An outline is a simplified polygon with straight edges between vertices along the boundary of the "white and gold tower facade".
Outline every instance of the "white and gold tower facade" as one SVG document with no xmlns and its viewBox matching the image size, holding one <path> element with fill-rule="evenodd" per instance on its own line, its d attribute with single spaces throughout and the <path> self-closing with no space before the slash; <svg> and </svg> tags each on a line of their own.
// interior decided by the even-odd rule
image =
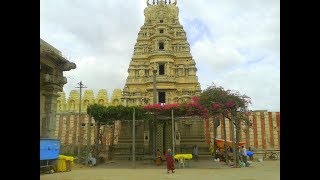
<svg viewBox="0 0 320 180">
<path fill-rule="evenodd" d="M 201 90 L 196 73 L 197 69 L 196 64 L 190 52 L 190 46 L 187 40 L 186 33 L 179 21 L 179 10 L 177 6 L 177 1 L 173 2 L 160 0 L 151 2 L 147 1 L 147 6 L 144 11 L 145 21 L 139 31 L 137 41 L 135 45 L 133 55 L 128 70 L 128 75 L 125 86 L 123 90 L 123 105 L 138 105 L 153 104 L 153 70 L 156 70 L 156 75 L 157 103 L 168 103 L 166 104 L 178 103 L 191 100 L 192 96 L 199 95 Z"/>
</svg>

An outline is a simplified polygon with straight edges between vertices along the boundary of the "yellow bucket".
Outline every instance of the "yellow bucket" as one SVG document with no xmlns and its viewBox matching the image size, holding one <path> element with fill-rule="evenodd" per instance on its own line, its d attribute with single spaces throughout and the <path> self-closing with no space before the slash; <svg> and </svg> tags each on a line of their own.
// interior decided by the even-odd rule
<svg viewBox="0 0 320 180">
<path fill-rule="evenodd" d="M 62 172 L 71 171 L 71 164 L 73 164 L 74 157 L 70 156 L 60 155 L 58 157 L 57 168 L 57 172 Z"/>
</svg>

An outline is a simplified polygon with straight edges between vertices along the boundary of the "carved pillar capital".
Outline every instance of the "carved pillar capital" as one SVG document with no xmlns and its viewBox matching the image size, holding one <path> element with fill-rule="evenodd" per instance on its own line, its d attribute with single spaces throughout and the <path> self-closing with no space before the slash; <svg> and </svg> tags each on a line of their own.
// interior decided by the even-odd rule
<svg viewBox="0 0 320 180">
<path fill-rule="evenodd" d="M 62 85 L 52 84 L 47 84 L 43 86 L 43 92 L 44 90 L 43 95 L 46 96 L 50 96 L 59 97 L 58 92 L 61 92 L 63 90 L 63 86 Z"/>
<path fill-rule="evenodd" d="M 45 88 L 56 88 L 59 90 L 57 91 L 62 91 L 62 89 L 63 85 L 67 83 L 67 78 L 61 75 L 62 76 L 58 75 L 42 74 L 40 76 L 40 80 L 45 86 L 49 86 Z M 55 84 L 58 87 L 54 87 Z M 53 87 L 50 87 L 51 86 Z"/>
</svg>

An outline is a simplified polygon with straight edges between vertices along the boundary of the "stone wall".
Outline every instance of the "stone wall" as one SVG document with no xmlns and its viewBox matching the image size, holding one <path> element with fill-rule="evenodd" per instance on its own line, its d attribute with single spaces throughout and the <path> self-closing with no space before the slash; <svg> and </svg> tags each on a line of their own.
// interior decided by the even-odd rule
<svg viewBox="0 0 320 180">
<path fill-rule="evenodd" d="M 249 118 L 252 122 L 252 127 L 248 128 L 244 126 L 241 127 L 240 141 L 246 142 L 245 146 L 247 148 L 251 147 L 256 152 L 268 150 L 280 151 L 280 112 L 257 111 L 252 113 Z M 176 152 L 190 153 L 194 144 L 197 144 L 202 152 L 209 152 L 210 145 L 213 145 L 213 119 L 211 118 L 206 120 L 198 119 L 184 119 L 176 120 L 175 127 L 176 143 Z M 55 136 L 61 140 L 62 150 L 63 152 L 65 147 L 67 152 L 72 152 L 72 148 L 77 147 L 78 130 L 78 114 L 65 114 L 61 113 L 56 115 L 56 127 Z M 129 152 L 132 146 L 128 146 L 132 141 L 132 126 L 130 121 L 124 122 L 117 121 L 113 132 L 110 126 L 102 126 L 101 130 L 103 132 L 103 142 L 102 146 L 105 148 L 112 143 L 112 137 L 114 138 L 113 142 L 116 146 L 122 138 L 122 145 L 127 144 L 122 148 L 127 148 L 126 152 Z M 157 146 L 161 149 L 172 148 L 172 141 L 171 122 L 167 122 L 165 127 L 166 135 L 166 144 L 162 145 L 163 139 L 163 125 L 159 124 L 157 129 Z M 143 149 L 144 139 L 143 140 L 144 132 L 143 120 L 137 123 L 136 136 L 137 152 L 144 153 L 137 149 Z M 81 117 L 82 126 L 81 127 L 81 141 L 83 146 L 87 146 L 87 141 L 88 115 L 84 114 Z M 92 121 L 91 132 L 91 144 L 94 145 L 94 138 L 96 135 L 96 126 L 93 119 Z M 226 120 L 226 130 L 227 140 L 231 140 L 232 134 L 228 120 Z M 223 127 L 221 122 L 220 125 L 217 129 L 217 138 L 223 139 Z"/>
<path fill-rule="evenodd" d="M 75 113 L 58 113 L 56 116 L 56 126 L 55 137 L 61 140 L 61 152 L 65 151 L 69 153 L 77 153 L 76 147 L 78 144 L 78 132 L 79 114 Z M 115 130 L 113 131 L 112 127 L 107 125 L 101 126 L 100 130 L 102 133 L 102 146 L 104 150 L 109 145 L 113 143 L 117 144 L 118 139 L 118 135 L 120 131 L 120 122 L 116 120 L 115 126 Z M 88 141 L 88 132 L 89 118 L 87 114 L 82 114 L 80 120 L 81 118 L 81 124 L 80 139 L 81 145 L 85 147 Z M 97 130 L 96 125 L 93 118 L 90 126 L 91 130 L 91 136 L 90 141 L 91 145 L 95 145 L 95 139 L 97 135 Z M 111 140 L 113 136 L 113 141 Z M 112 137 L 112 133 L 114 133 L 113 135 Z"/>
<path fill-rule="evenodd" d="M 240 136 L 242 141 L 246 142 L 246 148 L 250 147 L 256 150 L 280 150 L 280 112 L 257 111 L 252 113 L 249 118 L 252 122 L 252 127 L 248 128 L 245 125 L 241 126 L 241 132 Z M 213 128 L 213 119 L 209 118 L 209 123 L 210 143 L 213 144 L 212 140 L 214 135 Z M 231 140 L 232 134 L 229 121 L 227 119 L 226 124 L 226 130 L 227 140 Z M 223 127 L 221 122 L 217 130 L 217 137 L 223 139 Z"/>
</svg>

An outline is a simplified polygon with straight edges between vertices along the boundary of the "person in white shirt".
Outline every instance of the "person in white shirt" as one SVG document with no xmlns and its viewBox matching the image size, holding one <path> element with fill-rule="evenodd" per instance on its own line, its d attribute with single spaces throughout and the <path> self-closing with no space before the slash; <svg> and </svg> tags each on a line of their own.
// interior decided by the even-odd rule
<svg viewBox="0 0 320 180">
<path fill-rule="evenodd" d="M 240 151 L 242 159 L 242 160 L 245 164 L 247 161 L 247 154 L 246 149 L 243 145 L 242 148 Z"/>
</svg>

